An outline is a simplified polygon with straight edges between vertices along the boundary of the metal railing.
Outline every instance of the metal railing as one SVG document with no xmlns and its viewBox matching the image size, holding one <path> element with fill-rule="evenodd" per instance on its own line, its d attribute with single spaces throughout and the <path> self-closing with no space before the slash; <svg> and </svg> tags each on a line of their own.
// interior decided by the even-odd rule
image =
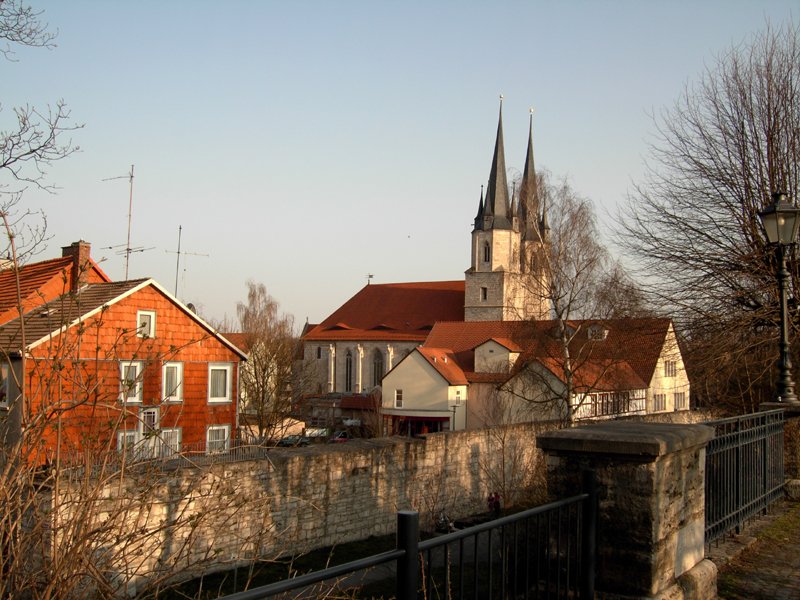
<svg viewBox="0 0 800 600">
<path fill-rule="evenodd" d="M 334 579 L 336 589 L 355 589 L 380 579 L 393 579 L 395 598 L 399 600 L 446 598 L 450 599 L 535 598 L 594 598 L 595 546 L 597 510 L 594 474 L 584 474 L 584 493 L 508 516 L 419 542 L 419 514 L 410 510 L 397 513 L 397 542 L 394 550 L 227 596 L 226 600 L 260 600 L 294 591 L 290 597 L 313 597 L 312 586 Z M 380 574 L 369 570 L 387 564 Z"/>
<path fill-rule="evenodd" d="M 772 410 L 704 423 L 715 428 L 715 435 L 706 448 L 705 525 L 705 542 L 709 543 L 734 529 L 738 532 L 745 521 L 759 513 L 765 513 L 768 507 L 783 496 L 784 474 L 783 432 L 784 422 L 783 410 Z"/>
</svg>

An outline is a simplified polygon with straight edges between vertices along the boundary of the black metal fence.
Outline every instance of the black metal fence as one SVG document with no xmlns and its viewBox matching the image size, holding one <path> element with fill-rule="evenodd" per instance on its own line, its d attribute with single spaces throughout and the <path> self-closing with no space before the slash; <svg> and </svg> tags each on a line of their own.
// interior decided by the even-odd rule
<svg viewBox="0 0 800 600">
<path fill-rule="evenodd" d="M 338 590 L 362 588 L 354 597 L 371 597 L 368 586 L 379 580 L 393 579 L 392 590 L 397 600 L 425 599 L 560 598 L 594 598 L 596 507 L 595 483 L 591 475 L 586 475 L 584 482 L 586 493 L 419 542 L 419 513 L 401 510 L 397 516 L 397 549 L 341 565 L 227 596 L 227 600 L 260 600 L 293 592 L 283 597 L 312 598 L 325 593 L 326 588 L 314 588 L 318 583 L 334 581 Z"/>
<path fill-rule="evenodd" d="M 774 410 L 704 423 L 715 428 L 715 436 L 709 443 L 706 450 L 705 529 L 705 542 L 709 543 L 734 529 L 738 532 L 745 521 L 759 513 L 764 513 L 771 504 L 783 496 L 784 476 L 784 455 L 783 446 L 784 416 L 782 410 Z"/>
</svg>

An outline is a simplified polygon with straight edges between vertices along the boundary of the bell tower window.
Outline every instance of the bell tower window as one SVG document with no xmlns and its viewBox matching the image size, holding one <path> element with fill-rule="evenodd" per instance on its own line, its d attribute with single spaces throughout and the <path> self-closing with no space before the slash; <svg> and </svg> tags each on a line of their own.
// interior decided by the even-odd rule
<svg viewBox="0 0 800 600">
<path fill-rule="evenodd" d="M 488 263 L 491 259 L 491 248 L 489 243 L 488 241 L 483 243 L 483 261 Z"/>
</svg>

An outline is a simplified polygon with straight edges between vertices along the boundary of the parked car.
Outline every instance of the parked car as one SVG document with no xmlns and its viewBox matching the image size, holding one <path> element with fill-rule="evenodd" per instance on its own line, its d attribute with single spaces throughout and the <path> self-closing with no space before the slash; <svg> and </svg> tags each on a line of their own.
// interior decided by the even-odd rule
<svg viewBox="0 0 800 600">
<path fill-rule="evenodd" d="M 310 444 L 311 440 L 307 437 L 299 435 L 288 435 L 280 440 L 277 444 L 277 446 L 282 447 L 289 447 L 306 446 Z"/>
<path fill-rule="evenodd" d="M 328 442 L 329 443 L 343 443 L 348 441 L 352 439 L 347 431 L 342 430 L 340 431 L 336 431 Z"/>
</svg>

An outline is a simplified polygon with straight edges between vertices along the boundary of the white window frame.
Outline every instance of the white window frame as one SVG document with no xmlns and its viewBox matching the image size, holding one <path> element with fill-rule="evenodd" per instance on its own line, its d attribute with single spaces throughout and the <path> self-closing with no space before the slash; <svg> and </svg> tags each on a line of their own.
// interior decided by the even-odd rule
<svg viewBox="0 0 800 600">
<path fill-rule="evenodd" d="M 183 362 L 175 361 L 171 361 L 169 362 L 165 362 L 162 367 L 162 399 L 166 402 L 183 402 Z M 167 390 L 167 368 L 177 368 L 176 380 L 177 378 L 177 384 L 175 390 Z"/>
<path fill-rule="evenodd" d="M 209 363 L 208 370 L 208 389 L 207 394 L 209 403 L 228 403 L 232 402 L 232 387 L 233 363 Z M 226 373 L 226 388 L 224 396 L 216 397 L 212 397 L 212 373 L 216 370 L 224 370 Z"/>
<path fill-rule="evenodd" d="M 403 408 L 403 389 L 395 389 L 394 396 L 394 407 L 399 409 Z"/>
<path fill-rule="evenodd" d="M 7 362 L 2 362 L 0 365 L 0 377 L 2 380 L 0 383 L 0 408 L 9 408 L 10 384 L 10 375 L 11 371 L 10 366 Z"/>
<path fill-rule="evenodd" d="M 132 453 L 138 441 L 138 430 L 120 430 L 117 434 L 117 449 L 119 453 L 126 451 Z"/>
<path fill-rule="evenodd" d="M 223 425 L 211 425 L 207 427 L 206 438 L 206 454 L 211 454 L 225 452 L 229 450 L 230 446 L 230 432 L 231 428 L 229 424 Z M 212 442 L 211 437 L 212 431 L 217 432 L 224 431 L 225 435 L 224 443 L 222 448 L 215 447 L 212 449 Z M 213 443 L 218 444 L 220 440 L 214 440 Z"/>
<path fill-rule="evenodd" d="M 664 365 L 664 377 L 675 377 L 677 373 L 677 361 L 671 360 L 665 360 Z"/>
<path fill-rule="evenodd" d="M 156 312 L 151 310 L 137 310 L 136 327 L 137 336 L 143 338 L 154 338 L 156 333 Z M 145 330 L 142 325 L 141 320 L 142 316 L 148 316 L 150 319 L 150 327 Z"/>
<path fill-rule="evenodd" d="M 667 396 L 666 393 L 660 393 L 658 394 L 654 394 L 653 401 L 653 412 L 661 412 L 666 410 L 666 400 Z"/>
<path fill-rule="evenodd" d="M 674 400 L 674 408 L 677 412 L 677 410 L 682 410 L 686 408 L 686 392 L 674 392 L 673 396 Z"/>
<path fill-rule="evenodd" d="M 159 436 L 160 440 L 159 455 L 163 458 L 180 455 L 182 439 L 182 430 L 179 426 L 174 428 L 165 428 L 160 430 Z M 174 439 L 169 438 L 174 435 Z"/>
<path fill-rule="evenodd" d="M 119 398 L 121 402 L 128 404 L 141 404 L 143 395 L 143 379 L 144 363 L 141 361 L 120 361 L 120 385 Z M 135 393 L 131 397 L 130 390 L 126 390 L 126 383 L 125 373 L 126 367 L 136 367 L 136 375 L 135 384 L 132 389 Z"/>
</svg>

